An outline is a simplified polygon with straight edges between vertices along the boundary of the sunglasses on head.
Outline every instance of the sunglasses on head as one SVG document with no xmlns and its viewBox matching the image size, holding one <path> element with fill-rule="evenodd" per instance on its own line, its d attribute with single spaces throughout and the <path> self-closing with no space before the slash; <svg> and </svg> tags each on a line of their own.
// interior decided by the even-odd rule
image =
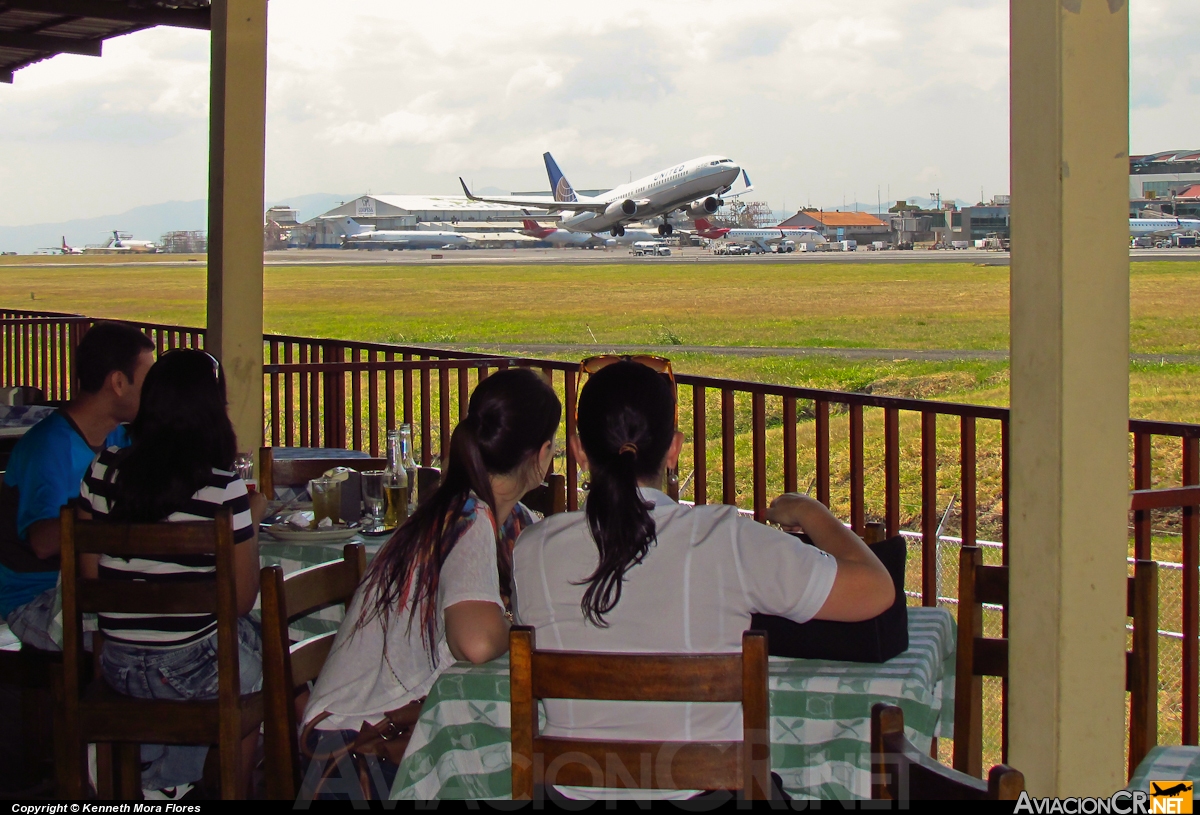
<svg viewBox="0 0 1200 815">
<path fill-rule="evenodd" d="M 220 377 L 220 364 L 216 357 L 207 352 L 203 352 L 209 359 L 212 365 L 214 378 L 219 381 Z"/>
<path fill-rule="evenodd" d="M 586 358 L 580 362 L 580 376 L 594 374 L 608 366 L 623 361 L 633 362 L 649 368 L 656 373 L 665 375 L 670 381 L 674 398 L 674 425 L 678 428 L 678 391 L 673 372 L 671 361 L 663 357 L 651 355 L 626 355 L 606 354 Z"/>
</svg>

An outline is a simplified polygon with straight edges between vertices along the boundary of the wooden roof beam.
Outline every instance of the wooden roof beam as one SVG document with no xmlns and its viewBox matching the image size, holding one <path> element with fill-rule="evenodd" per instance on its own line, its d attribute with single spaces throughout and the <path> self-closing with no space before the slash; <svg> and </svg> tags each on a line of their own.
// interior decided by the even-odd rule
<svg viewBox="0 0 1200 815">
<path fill-rule="evenodd" d="M 0 10 L 18 10 L 133 23 L 148 26 L 159 25 L 209 30 L 211 17 L 210 7 L 186 8 L 167 8 L 152 6 L 135 7 L 127 3 L 115 2 L 111 0 L 0 0 Z"/>
<path fill-rule="evenodd" d="M 40 34 L 0 31 L 0 47 L 27 50 L 37 52 L 65 53 L 97 57 L 101 56 L 102 40 L 60 37 Z"/>
</svg>

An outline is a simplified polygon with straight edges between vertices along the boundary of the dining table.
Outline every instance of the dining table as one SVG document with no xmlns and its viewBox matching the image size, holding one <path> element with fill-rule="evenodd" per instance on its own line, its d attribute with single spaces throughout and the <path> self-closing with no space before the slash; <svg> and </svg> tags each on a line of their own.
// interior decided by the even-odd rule
<svg viewBox="0 0 1200 815">
<path fill-rule="evenodd" d="M 871 780 L 869 739 L 871 706 L 880 701 L 897 705 L 903 710 L 907 736 L 917 748 L 928 753 L 934 738 L 953 738 L 953 723 L 956 627 L 954 617 L 944 608 L 908 607 L 909 648 L 884 663 L 862 663 L 770 657 L 768 677 L 772 771 L 780 775 L 785 791 L 795 799 L 869 799 Z M 428 694 L 391 791 L 392 800 L 511 799 L 511 749 L 508 656 L 480 665 L 460 662 L 446 668 Z"/>
</svg>

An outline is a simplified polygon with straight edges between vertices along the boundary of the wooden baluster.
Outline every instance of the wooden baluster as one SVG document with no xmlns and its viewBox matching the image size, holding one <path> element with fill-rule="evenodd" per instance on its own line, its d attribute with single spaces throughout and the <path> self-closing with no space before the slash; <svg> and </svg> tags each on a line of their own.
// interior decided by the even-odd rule
<svg viewBox="0 0 1200 815">
<path fill-rule="evenodd" d="M 388 432 L 396 428 L 396 402 L 395 371 L 389 371 L 385 376 L 385 427 Z M 404 404 L 402 414 L 407 421 L 411 416 L 411 369 L 405 368 L 401 373 Z M 384 356 L 390 361 L 396 361 L 396 355 L 393 351 Z M 403 355 L 404 361 L 411 358 L 407 355 Z M 406 381 L 407 387 L 403 386 Z"/>
<path fill-rule="evenodd" d="M 270 446 L 280 446 L 280 419 L 279 414 L 280 400 L 279 396 L 280 382 L 280 375 L 276 373 L 269 376 L 270 403 Z M 279 348 L 276 342 L 268 343 L 269 351 L 269 360 L 272 365 L 277 365 L 279 361 Z"/>
<path fill-rule="evenodd" d="M 439 432 L 439 456 L 444 466 L 449 449 L 451 430 L 451 391 L 449 379 L 449 368 L 441 364 L 438 369 Z"/>
<path fill-rule="evenodd" d="M 707 503 L 707 459 L 706 416 L 706 389 L 699 385 L 694 385 L 692 389 L 693 409 L 693 452 L 694 474 L 692 483 L 694 500 L 695 505 L 703 505 Z"/>
<path fill-rule="evenodd" d="M 765 395 L 761 392 L 752 392 L 752 467 L 753 507 L 755 520 L 765 523 L 767 506 L 766 485 Z"/>
<path fill-rule="evenodd" d="M 885 516 L 886 535 L 890 538 L 899 534 L 900 503 L 900 477 L 899 462 L 900 458 L 899 435 L 899 410 L 895 408 L 885 408 Z"/>
<path fill-rule="evenodd" d="M 1183 509 L 1182 522 L 1182 725 L 1182 744 L 1198 745 L 1198 694 L 1200 690 L 1200 613 L 1200 511 L 1195 506 Z M 1184 486 L 1200 484 L 1200 439 L 1192 435 L 1182 439 L 1182 481 Z"/>
<path fill-rule="evenodd" d="M 285 446 L 295 446 L 294 423 L 294 403 L 293 398 L 295 385 L 292 372 L 284 375 L 284 397 L 283 418 L 285 434 Z M 293 363 L 293 346 L 290 341 L 283 345 L 285 365 Z"/>
<path fill-rule="evenodd" d="M 976 542 L 977 528 L 977 473 L 976 450 L 976 422 L 974 417 L 963 415 L 960 419 L 960 438 L 961 496 L 960 501 L 962 546 L 974 546 Z"/>
<path fill-rule="evenodd" d="M 1002 501 L 1001 523 L 1002 565 L 1009 566 L 1009 524 L 1010 468 L 1011 455 L 1009 419 L 1001 419 L 1002 472 L 1001 477 Z M 1008 762 L 1008 678 L 1001 679 L 1001 762 Z M 1008 619 L 1007 606 L 1001 611 L 1002 633 L 1003 638 L 1008 638 Z"/>
<path fill-rule="evenodd" d="M 851 529 L 860 536 L 865 533 L 864 464 L 864 413 L 862 404 L 849 404 L 848 408 L 849 412 L 850 496 L 850 517 Z"/>
<path fill-rule="evenodd" d="M 1139 490 L 1152 488 L 1151 468 L 1152 464 L 1152 435 L 1147 433 L 1135 433 L 1133 454 L 1134 476 L 1134 488 Z M 1135 559 L 1152 559 L 1152 514 L 1150 510 L 1136 510 L 1134 516 Z"/>
<path fill-rule="evenodd" d="M 921 478 L 922 500 L 922 604 L 927 607 L 937 606 L 937 531 L 939 518 L 937 512 L 937 464 L 936 413 L 926 411 L 922 413 L 922 461 Z"/>
<path fill-rule="evenodd" d="M 564 374 L 564 390 L 565 402 L 564 409 L 566 420 L 566 437 L 567 441 L 565 453 L 566 498 L 568 511 L 578 510 L 578 465 L 569 442 L 576 435 L 576 416 L 578 377 L 577 372 L 568 369 Z M 487 366 L 482 366 L 480 370 L 480 382 L 487 376 Z"/>
<path fill-rule="evenodd" d="M 470 368 L 466 365 L 461 365 L 456 368 L 457 374 L 457 392 L 458 421 L 460 422 L 467 416 L 469 405 L 470 389 L 469 376 Z M 553 382 L 552 375 L 549 380 Z"/>
<path fill-rule="evenodd" d="M 814 406 L 815 454 L 816 496 L 819 501 L 828 507 L 830 503 L 830 453 L 829 430 L 829 405 L 827 401 L 817 400 Z"/>
<path fill-rule="evenodd" d="M 370 370 L 367 377 L 368 389 L 369 427 L 369 449 L 371 457 L 378 457 L 380 444 L 379 389 L 380 372 L 374 370 Z M 380 356 L 379 351 L 372 349 L 367 352 L 367 361 L 371 363 L 377 362 Z M 390 383 L 392 375 L 391 371 L 385 374 Z"/>
<path fill-rule="evenodd" d="M 722 389 L 721 396 L 722 448 L 722 502 L 731 505 L 737 505 L 735 438 L 735 395 L 732 389 Z"/>
<path fill-rule="evenodd" d="M 299 420 L 299 437 L 298 446 L 311 446 L 311 440 L 309 435 L 308 406 L 309 375 L 302 372 L 299 376 L 298 404 Z M 306 343 L 298 343 L 298 362 L 303 363 L 309 362 L 308 353 L 308 347 Z"/>
<path fill-rule="evenodd" d="M 423 367 L 420 372 L 420 397 L 421 437 L 422 441 L 421 460 L 422 466 L 431 466 L 432 462 L 431 419 L 430 391 L 431 387 L 430 371 L 428 367 Z M 420 360 L 425 361 L 427 357 L 422 356 Z"/>
<path fill-rule="evenodd" d="M 352 450 L 363 450 L 362 420 L 363 416 L 362 403 L 362 381 L 363 371 L 357 365 L 362 359 L 360 349 L 356 347 L 350 347 L 350 361 L 357 366 L 348 372 L 351 382 L 352 428 Z"/>
<path fill-rule="evenodd" d="M 405 368 L 402 374 L 402 411 L 403 423 L 412 425 L 414 421 L 413 416 L 413 373 L 411 368 Z M 413 355 L 405 353 L 402 358 L 405 361 L 412 361 Z M 389 422 L 388 426 L 389 430 L 395 429 L 394 416 Z M 389 393 L 389 403 L 394 398 L 394 394 Z"/>
<path fill-rule="evenodd" d="M 786 396 L 783 399 L 783 444 L 784 492 L 794 492 L 798 491 L 797 458 L 797 418 L 796 397 Z"/>
</svg>

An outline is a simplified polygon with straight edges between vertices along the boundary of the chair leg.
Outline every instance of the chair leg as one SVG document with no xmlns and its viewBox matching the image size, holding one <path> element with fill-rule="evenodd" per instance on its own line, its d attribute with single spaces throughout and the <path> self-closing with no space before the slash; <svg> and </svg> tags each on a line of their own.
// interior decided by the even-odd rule
<svg viewBox="0 0 1200 815">
<path fill-rule="evenodd" d="M 81 736 L 76 718 L 73 727 L 67 716 L 62 671 L 51 672 L 50 679 L 52 697 L 54 701 L 55 733 L 55 770 L 57 791 L 60 798 L 70 800 L 82 800 L 88 791 L 87 774 L 87 747 Z"/>
<path fill-rule="evenodd" d="M 114 770 L 113 751 L 111 743 L 97 743 L 96 791 L 97 797 L 102 800 L 115 800 L 114 779 Z"/>
<path fill-rule="evenodd" d="M 115 745 L 115 756 L 118 772 L 118 797 L 122 800 L 142 800 L 141 775 L 141 755 L 140 744 L 122 742 Z"/>
</svg>

